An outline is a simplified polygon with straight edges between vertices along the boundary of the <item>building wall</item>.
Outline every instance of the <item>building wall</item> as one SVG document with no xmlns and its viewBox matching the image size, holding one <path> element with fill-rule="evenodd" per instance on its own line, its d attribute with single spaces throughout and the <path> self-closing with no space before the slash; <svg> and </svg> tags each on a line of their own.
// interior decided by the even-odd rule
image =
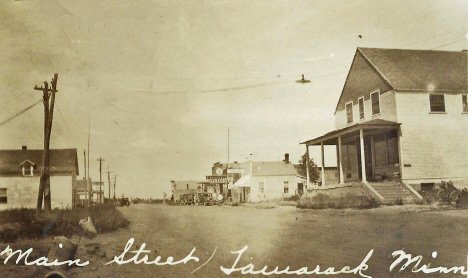
<svg viewBox="0 0 468 278">
<path fill-rule="evenodd" d="M 395 92 L 393 90 L 380 94 L 380 114 L 374 115 L 373 117 L 372 112 L 370 94 L 375 91 L 370 91 L 362 94 L 361 96 L 365 96 L 364 99 L 364 119 L 359 119 L 359 107 L 357 102 L 353 104 L 353 122 L 347 125 L 346 109 L 338 110 L 335 115 L 335 128 L 338 129 L 360 122 L 371 121 L 369 120 L 380 119 L 392 121 L 397 121 L 396 110 Z M 368 97 L 368 99 L 365 98 Z"/>
<path fill-rule="evenodd" d="M 337 111 L 345 110 L 345 104 L 352 100 L 356 106 L 358 98 L 364 95 L 365 100 L 367 100 L 371 97 L 369 93 L 378 90 L 382 93 L 384 93 L 392 89 L 389 85 L 371 65 L 358 49 L 356 53 L 343 89 L 342 94 L 337 105 Z"/>
<path fill-rule="evenodd" d="M 461 94 L 445 94 L 445 99 L 446 113 L 442 114 L 438 114 L 430 113 L 429 98 L 428 92 L 397 92 L 396 99 L 398 110 L 398 120 L 401 124 L 400 148 L 402 167 L 402 179 L 407 180 L 454 179 L 466 177 L 468 162 L 468 114 L 462 114 L 462 99 Z"/>
<path fill-rule="evenodd" d="M 297 194 L 297 185 L 303 181 L 296 176 L 290 176 L 255 176 L 251 177 L 250 197 L 252 202 L 256 202 L 266 200 L 278 199 L 285 198 L 293 196 Z M 289 193 L 284 193 L 284 181 L 289 181 Z M 264 194 L 259 194 L 259 182 L 264 182 Z"/>
<path fill-rule="evenodd" d="M 37 201 L 40 176 L 36 176 L 32 177 L 0 177 L 0 188 L 7 188 L 8 204 L 0 204 L 0 210 L 15 208 L 35 208 Z M 50 181 L 51 186 L 52 208 L 72 208 L 72 176 L 51 176 Z"/>
</svg>

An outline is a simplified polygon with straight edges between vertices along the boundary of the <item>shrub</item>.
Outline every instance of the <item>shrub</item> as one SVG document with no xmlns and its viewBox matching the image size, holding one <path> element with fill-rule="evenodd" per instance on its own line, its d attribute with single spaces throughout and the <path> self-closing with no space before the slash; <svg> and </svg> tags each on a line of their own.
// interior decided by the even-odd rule
<svg viewBox="0 0 468 278">
<path fill-rule="evenodd" d="M 329 208 L 334 209 L 343 209 L 347 208 L 364 209 L 374 208 L 380 206 L 377 202 L 373 197 L 369 196 L 359 196 L 349 193 L 344 196 L 337 198 L 332 198 L 325 194 L 319 193 L 311 198 L 304 198 L 300 200 L 297 206 L 298 208 L 317 209 L 325 209 Z"/>
<path fill-rule="evenodd" d="M 20 238 L 37 238 L 62 235 L 66 236 L 79 235 L 89 236 L 93 235 L 82 231 L 79 225 L 79 220 L 90 217 L 97 231 L 103 233 L 109 232 L 117 229 L 127 227 L 129 223 L 115 207 L 111 205 L 103 205 L 91 207 L 59 210 L 57 209 L 39 219 L 36 219 L 34 209 L 17 209 L 0 211 L 0 218 L 4 224 L 0 226 L 0 241 L 5 242 L 10 242 Z"/>
<path fill-rule="evenodd" d="M 424 191 L 418 191 L 418 192 L 423 198 L 423 200 L 415 202 L 417 203 L 415 204 L 425 205 L 429 205 L 434 204 L 438 202 L 438 195 L 437 197 L 438 190 L 426 190 Z"/>
</svg>

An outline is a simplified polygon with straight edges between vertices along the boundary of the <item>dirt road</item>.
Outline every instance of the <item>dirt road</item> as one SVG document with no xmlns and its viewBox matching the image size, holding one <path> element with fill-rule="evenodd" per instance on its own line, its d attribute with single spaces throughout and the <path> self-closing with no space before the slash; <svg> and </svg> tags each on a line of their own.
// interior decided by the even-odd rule
<svg viewBox="0 0 468 278">
<path fill-rule="evenodd" d="M 465 266 L 468 253 L 468 211 L 422 212 L 403 212 L 397 208 L 378 209 L 361 211 L 351 210 L 331 210 L 327 211 L 299 210 L 293 207 L 279 207 L 265 210 L 240 207 L 224 207 L 172 206 L 139 204 L 119 209 L 131 222 L 130 227 L 113 233 L 100 235 L 93 239 L 81 239 L 77 258 L 91 261 L 89 266 L 68 271 L 69 277 L 226 277 L 219 267 L 230 268 L 238 255 L 230 253 L 248 246 L 237 266 L 244 266 L 249 263 L 254 263 L 256 271 L 267 265 L 271 271 L 278 265 L 280 270 L 288 266 L 293 270 L 307 266 L 311 270 L 320 265 L 324 269 L 332 265 L 338 269 L 347 265 L 354 269 L 360 263 L 372 248 L 374 252 L 368 263 L 369 267 L 363 274 L 375 277 L 463 277 L 452 274 L 414 274 L 407 270 L 400 272 L 394 270 L 390 273 L 389 268 L 394 259 L 390 256 L 393 251 L 403 249 L 408 253 L 424 256 L 424 263 L 432 262 L 432 266 Z M 185 258 L 195 246 L 193 255 L 199 258 L 199 262 L 191 261 L 187 263 L 174 266 L 160 266 L 129 263 L 124 265 L 103 265 L 122 253 L 126 243 L 131 238 L 136 239 L 131 250 L 138 250 L 142 243 L 146 243 L 148 261 L 152 261 L 158 256 L 162 256 L 161 263 L 169 256 L 173 256 L 175 261 Z M 335 275 L 335 277 L 360 277 L 357 275 Z M 439 252 L 436 259 L 430 258 L 433 251 Z M 214 252 L 214 256 L 206 265 L 202 266 Z M 251 276 L 234 273 L 230 276 Z M 134 254 L 127 254 L 126 259 L 132 258 Z M 23 277 L 22 274 L 10 277 Z M 313 274 L 307 277 L 318 277 Z"/>
</svg>

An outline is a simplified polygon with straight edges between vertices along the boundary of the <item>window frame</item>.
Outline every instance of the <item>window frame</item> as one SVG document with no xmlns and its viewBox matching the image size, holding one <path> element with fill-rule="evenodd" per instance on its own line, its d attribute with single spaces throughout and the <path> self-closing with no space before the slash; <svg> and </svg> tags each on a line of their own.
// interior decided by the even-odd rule
<svg viewBox="0 0 468 278">
<path fill-rule="evenodd" d="M 468 114 L 468 94 L 462 94 L 462 113 L 464 114 Z M 464 100 L 465 98 L 465 102 Z M 466 102 L 466 106 L 465 104 Z"/>
<path fill-rule="evenodd" d="M 359 116 L 359 120 L 364 120 L 365 118 L 365 101 L 364 96 L 362 96 L 358 98 L 358 108 Z M 361 116 L 360 101 L 362 98 L 362 118 Z"/>
<path fill-rule="evenodd" d="M 371 110 L 371 112 L 372 116 L 377 116 L 381 114 L 382 112 L 380 93 L 380 90 L 373 91 L 375 92 L 370 93 Z M 373 106 L 374 104 L 372 100 L 372 96 L 375 94 L 379 95 L 378 96 L 378 107 L 379 109 L 378 113 L 374 113 L 374 108 Z"/>
<path fill-rule="evenodd" d="M 284 194 L 288 194 L 289 192 L 289 181 L 283 181 L 283 190 L 284 188 L 283 192 Z"/>
<path fill-rule="evenodd" d="M 434 114 L 445 114 L 447 113 L 445 101 L 445 94 L 443 94 L 429 93 L 429 113 Z M 431 96 L 441 96 L 443 97 L 444 111 L 432 111 L 431 98 Z"/>
<path fill-rule="evenodd" d="M 258 185 L 259 191 L 259 195 L 263 195 L 264 193 L 264 182 L 262 181 L 263 182 L 259 182 Z"/>
<path fill-rule="evenodd" d="M 34 175 L 34 166 L 32 165 L 31 164 L 28 170 L 25 163 L 24 165 L 23 163 L 22 168 L 22 173 L 24 177 L 33 177 Z M 29 173 L 25 172 L 28 171 L 29 171 Z"/>
<path fill-rule="evenodd" d="M 354 122 L 354 118 L 353 103 L 351 100 L 350 102 L 346 103 L 345 104 L 345 108 L 346 120 L 347 124 L 352 124 Z M 347 111 L 348 105 L 352 105 L 350 106 L 351 108 L 351 121 L 349 121 L 348 114 L 348 109 Z"/>
<path fill-rule="evenodd" d="M 0 195 L 0 199 L 3 198 L 5 198 L 6 201 L 4 202 L 0 202 L 0 205 L 4 204 L 8 204 L 8 188 L 5 188 L 4 187 L 0 188 L 0 189 L 4 189 L 5 191 L 5 195 Z"/>
</svg>

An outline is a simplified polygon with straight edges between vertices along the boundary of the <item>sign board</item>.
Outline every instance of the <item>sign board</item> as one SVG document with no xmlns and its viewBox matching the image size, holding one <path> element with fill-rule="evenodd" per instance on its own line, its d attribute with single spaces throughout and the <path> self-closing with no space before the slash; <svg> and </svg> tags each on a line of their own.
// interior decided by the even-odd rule
<svg viewBox="0 0 468 278">
<path fill-rule="evenodd" d="M 206 176 L 206 179 L 212 183 L 226 183 L 226 176 L 221 175 L 219 176 L 216 175 L 212 176 Z"/>
<path fill-rule="evenodd" d="M 227 169 L 227 173 L 244 173 L 245 171 L 245 169 Z"/>
<path fill-rule="evenodd" d="M 226 183 L 228 181 L 232 181 L 233 179 L 233 177 L 231 176 L 226 177 L 225 175 L 213 175 L 211 176 L 206 176 L 206 180 L 207 180 L 211 183 Z"/>
</svg>

